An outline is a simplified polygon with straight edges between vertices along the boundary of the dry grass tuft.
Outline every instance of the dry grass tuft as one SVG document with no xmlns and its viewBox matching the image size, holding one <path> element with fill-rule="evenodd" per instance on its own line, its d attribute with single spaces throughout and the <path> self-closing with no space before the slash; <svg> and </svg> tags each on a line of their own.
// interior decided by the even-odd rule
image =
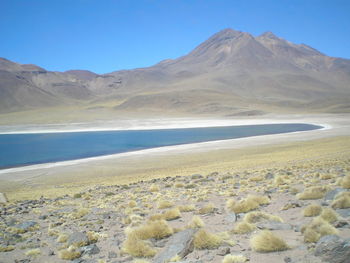
<svg viewBox="0 0 350 263">
<path fill-rule="evenodd" d="M 156 250 L 155 249 L 151 247 L 149 243 L 138 238 L 132 233 L 128 235 L 126 240 L 125 241 L 122 246 L 122 251 L 132 256 L 137 257 L 152 257 L 156 254 Z"/>
<path fill-rule="evenodd" d="M 257 227 L 253 224 L 244 221 L 235 225 L 232 231 L 233 233 L 238 234 L 244 234 L 249 233 L 255 230 L 256 228 Z"/>
<path fill-rule="evenodd" d="M 152 184 L 149 189 L 150 192 L 158 192 L 160 189 L 158 185 Z"/>
<path fill-rule="evenodd" d="M 338 230 L 331 225 L 320 217 L 319 217 L 312 219 L 312 222 L 302 227 L 301 232 L 303 233 L 305 242 L 316 242 L 322 237 L 326 235 L 334 235 L 338 234 Z"/>
<path fill-rule="evenodd" d="M 283 251 L 289 249 L 289 247 L 284 240 L 279 237 L 270 231 L 266 230 L 264 230 L 259 233 L 251 238 L 250 243 L 253 250 L 259 252 L 266 252 Z"/>
<path fill-rule="evenodd" d="M 213 213 L 215 209 L 214 205 L 211 203 L 210 203 L 205 206 L 199 209 L 198 212 L 200 214 L 206 214 Z"/>
<path fill-rule="evenodd" d="M 199 216 L 193 216 L 190 223 L 189 222 L 189 227 L 192 228 L 200 228 L 205 226 L 204 222 L 202 220 Z"/>
<path fill-rule="evenodd" d="M 151 238 L 160 239 L 167 237 L 173 234 L 173 230 L 168 224 L 165 220 L 158 220 L 156 221 L 150 221 L 146 224 L 142 226 L 132 229 L 131 228 L 130 234 L 131 234 L 138 239 L 143 240 Z"/>
<path fill-rule="evenodd" d="M 158 208 L 160 209 L 164 209 L 173 207 L 174 205 L 174 203 L 170 201 L 165 200 L 161 200 L 158 204 Z"/>
<path fill-rule="evenodd" d="M 34 248 L 36 249 L 32 249 L 25 252 L 25 255 L 28 256 L 37 256 L 41 254 L 41 252 L 39 248 Z"/>
<path fill-rule="evenodd" d="M 60 234 L 57 239 L 57 242 L 60 243 L 64 243 L 68 240 L 69 236 L 68 234 Z"/>
<path fill-rule="evenodd" d="M 210 233 L 203 229 L 201 229 L 195 234 L 194 239 L 194 247 L 197 249 L 214 249 L 219 247 L 222 241 L 221 238 L 217 235 Z"/>
<path fill-rule="evenodd" d="M 282 218 L 281 218 L 278 216 L 277 216 L 260 211 L 255 211 L 257 212 L 250 212 L 245 215 L 243 220 L 246 222 L 251 223 L 255 223 L 260 222 L 265 220 L 270 221 L 283 222 Z"/>
<path fill-rule="evenodd" d="M 195 210 L 195 206 L 193 205 L 182 205 L 178 206 L 178 207 L 181 213 L 182 212 L 190 212 Z"/>
<path fill-rule="evenodd" d="M 313 186 L 315 187 L 310 187 L 305 189 L 303 193 L 301 193 L 297 194 L 297 198 L 301 200 L 310 200 L 319 199 L 323 198 L 326 193 L 329 189 L 329 187 L 327 186 Z"/>
<path fill-rule="evenodd" d="M 247 261 L 247 258 L 242 255 L 226 255 L 223 260 L 222 263 L 243 263 Z"/>
<path fill-rule="evenodd" d="M 331 208 L 324 208 L 322 211 L 321 215 L 320 216 L 321 218 L 330 223 L 331 223 L 335 222 L 338 218 L 338 216 L 336 212 Z"/>
<path fill-rule="evenodd" d="M 348 189 L 350 189 L 350 175 L 348 175 L 344 177 L 343 178 L 341 181 L 341 187 Z"/>
<path fill-rule="evenodd" d="M 131 200 L 128 204 L 129 207 L 132 208 L 136 207 L 137 206 L 137 202 L 133 200 Z"/>
<path fill-rule="evenodd" d="M 70 246 L 68 249 L 62 250 L 58 253 L 59 258 L 66 260 L 73 260 L 80 257 L 81 256 L 81 252 L 74 246 Z"/>
<path fill-rule="evenodd" d="M 256 209 L 259 207 L 259 203 L 253 198 L 249 198 L 248 196 L 248 198 L 235 202 L 234 200 L 230 200 L 226 203 L 227 207 L 228 210 L 237 213 L 243 213 L 248 212 L 252 210 Z"/>
<path fill-rule="evenodd" d="M 331 207 L 334 208 L 339 208 L 341 209 L 350 208 L 350 195 L 344 192 L 337 196 L 336 195 L 336 199 L 332 202 Z"/>
<path fill-rule="evenodd" d="M 11 245 L 9 246 L 0 246 L 0 252 L 7 252 L 11 251 L 15 249 L 15 246 Z"/>
<path fill-rule="evenodd" d="M 179 209 L 180 208 L 174 208 L 169 210 L 168 210 L 163 213 L 164 219 L 168 220 L 168 221 L 177 219 L 181 217 L 181 213 Z"/>
<path fill-rule="evenodd" d="M 312 217 L 320 215 L 320 214 L 322 211 L 322 207 L 320 205 L 316 204 L 312 204 L 308 206 L 303 210 L 303 215 L 306 217 Z"/>
</svg>

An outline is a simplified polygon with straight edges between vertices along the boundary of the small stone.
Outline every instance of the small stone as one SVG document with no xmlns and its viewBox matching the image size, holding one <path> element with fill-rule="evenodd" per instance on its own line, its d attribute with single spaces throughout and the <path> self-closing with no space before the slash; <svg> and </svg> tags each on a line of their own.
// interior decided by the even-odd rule
<svg viewBox="0 0 350 263">
<path fill-rule="evenodd" d="M 98 248 L 96 244 L 92 244 L 87 246 L 81 247 L 81 249 L 84 255 L 85 254 L 91 255 L 100 253 L 100 249 Z"/>
<path fill-rule="evenodd" d="M 228 247 L 222 247 L 221 249 L 220 247 L 216 254 L 220 256 L 224 256 L 230 253 L 230 248 Z"/>
<path fill-rule="evenodd" d="M 8 203 L 8 199 L 5 193 L 1 193 L 0 191 L 0 203 L 5 203 L 3 204 Z"/>
<path fill-rule="evenodd" d="M 20 229 L 24 231 L 28 231 L 33 227 L 37 225 L 37 222 L 33 221 L 28 221 L 24 222 L 15 226 L 15 228 L 16 228 Z"/>
<path fill-rule="evenodd" d="M 334 227 L 339 228 L 346 227 L 344 226 L 349 226 L 349 223 L 347 221 L 343 220 L 338 220 L 340 221 L 336 221 L 334 224 Z"/>
<path fill-rule="evenodd" d="M 265 222 L 257 224 L 257 227 L 260 229 L 277 230 L 291 230 L 292 228 L 293 227 L 289 224 L 277 222 Z"/>
<path fill-rule="evenodd" d="M 350 217 L 350 208 L 346 208 L 348 209 L 337 209 L 336 211 L 338 214 L 344 218 L 346 218 Z"/>
<path fill-rule="evenodd" d="M 117 253 L 116 253 L 112 251 L 108 252 L 108 257 L 109 259 L 113 258 L 117 258 L 118 257 Z"/>
<path fill-rule="evenodd" d="M 285 257 L 284 260 L 284 262 L 289 263 L 293 262 L 291 261 L 293 260 L 289 257 Z"/>
</svg>

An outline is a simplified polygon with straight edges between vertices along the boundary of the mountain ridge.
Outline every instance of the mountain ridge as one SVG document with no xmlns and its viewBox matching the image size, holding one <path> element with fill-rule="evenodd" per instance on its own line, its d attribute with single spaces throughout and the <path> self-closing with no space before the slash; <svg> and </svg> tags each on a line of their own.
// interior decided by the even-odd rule
<svg viewBox="0 0 350 263">
<path fill-rule="evenodd" d="M 296 112 L 300 110 L 322 112 L 350 112 L 350 60 L 341 58 L 330 57 L 305 44 L 295 44 L 277 36 L 269 31 L 255 37 L 248 33 L 227 28 L 210 37 L 187 54 L 175 59 L 166 59 L 150 67 L 116 71 L 104 74 L 98 74 L 85 70 L 71 70 L 63 72 L 51 72 L 35 65 L 15 63 L 6 59 L 0 58 L 0 91 L 3 95 L 0 99 L 0 113 L 20 111 L 64 105 L 80 105 L 91 108 L 94 104 L 108 101 L 108 110 L 118 113 L 133 112 L 176 112 L 193 114 L 235 115 L 241 112 L 272 112 L 281 109 Z"/>
</svg>

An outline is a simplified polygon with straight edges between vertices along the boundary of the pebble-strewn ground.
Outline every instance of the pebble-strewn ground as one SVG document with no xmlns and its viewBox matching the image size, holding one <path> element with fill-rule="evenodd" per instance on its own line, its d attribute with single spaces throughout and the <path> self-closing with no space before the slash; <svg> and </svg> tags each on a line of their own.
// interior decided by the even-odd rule
<svg viewBox="0 0 350 263">
<path fill-rule="evenodd" d="M 164 262 L 168 260 L 186 262 L 224 262 L 241 262 L 247 260 L 254 262 L 321 262 L 322 252 L 316 253 L 319 239 L 323 236 L 334 234 L 342 238 L 350 238 L 350 158 L 343 158 L 300 162 L 282 167 L 258 170 L 249 170 L 233 174 L 219 174 L 214 171 L 208 175 L 197 175 L 178 177 L 171 177 L 121 186 L 97 186 L 85 192 L 53 199 L 30 200 L 7 204 L 0 207 L 0 262 L 65 262 L 71 259 L 75 262 Z M 258 244 L 253 241 L 264 229 L 268 229 L 271 239 L 264 235 Z M 264 249 L 282 251 L 259 252 Z M 232 259 L 226 255 L 242 255 Z"/>
</svg>

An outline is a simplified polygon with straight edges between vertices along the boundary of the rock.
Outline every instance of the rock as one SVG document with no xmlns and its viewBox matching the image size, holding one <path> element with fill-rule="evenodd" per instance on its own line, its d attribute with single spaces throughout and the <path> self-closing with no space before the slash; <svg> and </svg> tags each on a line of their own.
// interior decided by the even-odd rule
<svg viewBox="0 0 350 263">
<path fill-rule="evenodd" d="M 8 203 L 8 199 L 5 193 L 1 193 L 0 191 L 0 203 L 4 203 L 2 204 Z"/>
<path fill-rule="evenodd" d="M 88 238 L 86 234 L 82 232 L 74 232 L 69 236 L 68 241 L 67 240 L 69 246 L 72 245 L 74 245 L 80 247 L 85 246 L 89 244 L 89 242 Z"/>
<path fill-rule="evenodd" d="M 37 225 L 38 225 L 38 223 L 34 221 L 28 221 L 15 225 L 15 228 L 20 229 L 26 232 L 30 230 Z"/>
<path fill-rule="evenodd" d="M 100 253 L 100 249 L 98 248 L 96 244 L 92 244 L 87 246 L 81 247 L 81 250 L 83 254 L 91 255 Z"/>
<path fill-rule="evenodd" d="M 346 218 L 350 217 L 350 208 L 346 208 L 348 209 L 337 209 L 336 211 L 338 214 L 344 218 Z"/>
<path fill-rule="evenodd" d="M 220 247 L 216 254 L 220 256 L 224 256 L 230 253 L 231 252 L 229 247 L 222 247 L 221 249 Z"/>
<path fill-rule="evenodd" d="M 292 228 L 293 227 L 289 224 L 277 222 L 261 222 L 263 223 L 258 223 L 257 226 L 260 229 L 277 230 L 291 230 Z"/>
<path fill-rule="evenodd" d="M 275 176 L 271 173 L 269 172 L 265 175 L 265 179 L 274 179 Z"/>
<path fill-rule="evenodd" d="M 111 251 L 109 252 L 108 253 L 108 257 L 109 259 L 116 258 L 118 257 L 117 253 L 116 253 L 112 251 Z"/>
<path fill-rule="evenodd" d="M 340 221 L 336 221 L 334 224 L 334 227 L 339 228 L 346 227 L 344 226 L 349 226 L 349 223 L 347 221 L 343 220 L 338 220 Z"/>
<path fill-rule="evenodd" d="M 339 237 L 335 235 L 327 235 L 323 237 L 317 242 L 315 249 L 315 256 L 319 256 L 320 257 L 325 261 L 331 263 L 348 263 L 350 258 L 350 240 L 348 239 L 346 240 Z"/>
<path fill-rule="evenodd" d="M 285 257 L 284 260 L 284 262 L 289 263 L 293 262 L 291 261 L 293 260 L 289 257 Z"/>
<path fill-rule="evenodd" d="M 233 212 L 229 212 L 227 216 L 225 217 L 225 221 L 227 221 L 229 223 L 233 223 L 237 221 L 237 217 L 235 213 Z"/>
<path fill-rule="evenodd" d="M 39 216 L 40 221 L 41 220 L 43 220 L 47 219 L 48 216 L 46 215 L 43 215 Z"/>
<path fill-rule="evenodd" d="M 169 240 L 166 246 L 163 251 L 156 256 L 152 262 L 155 263 L 161 263 L 166 262 L 172 258 L 177 255 L 181 257 L 182 258 L 184 257 L 192 251 L 193 251 L 193 236 L 197 230 L 193 229 L 187 229 L 185 230 L 177 233 L 172 236 Z"/>
<path fill-rule="evenodd" d="M 324 200 L 328 201 L 333 200 L 334 200 L 335 196 L 340 193 L 346 191 L 346 189 L 341 188 L 337 188 L 332 190 L 328 192 L 327 192 L 324 198 Z"/>
</svg>

